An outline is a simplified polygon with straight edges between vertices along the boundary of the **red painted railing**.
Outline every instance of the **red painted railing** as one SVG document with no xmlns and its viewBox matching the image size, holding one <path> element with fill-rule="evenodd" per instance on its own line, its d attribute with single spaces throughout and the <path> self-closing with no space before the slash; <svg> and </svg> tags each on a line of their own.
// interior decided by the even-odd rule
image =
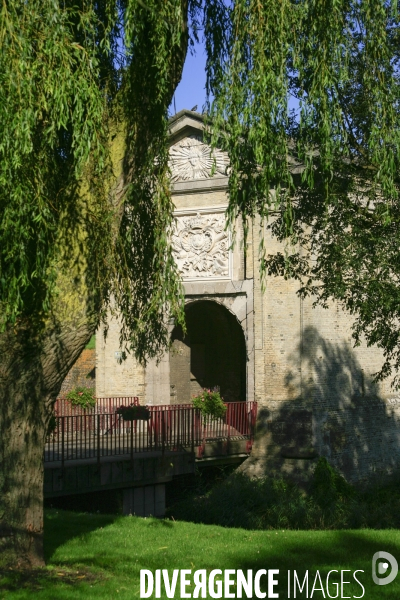
<svg viewBox="0 0 400 600">
<path fill-rule="evenodd" d="M 192 408 L 173 411 L 156 411 L 152 412 L 149 420 L 124 421 L 120 414 L 110 413 L 67 416 L 56 417 L 56 428 L 48 437 L 45 450 L 45 462 L 59 461 L 91 459 L 110 456 L 127 455 L 138 452 L 161 451 L 169 450 L 174 451 L 199 443 L 193 432 L 193 422 L 194 412 Z"/>
<path fill-rule="evenodd" d="M 84 411 L 78 407 L 73 407 L 75 414 L 56 414 L 56 427 L 47 440 L 45 454 L 45 462 L 54 461 L 79 460 L 131 454 L 138 452 L 159 451 L 175 451 L 185 448 L 198 449 L 197 454 L 200 458 L 203 454 L 206 442 L 221 441 L 227 442 L 234 439 L 246 439 L 249 452 L 253 443 L 257 411 L 257 402 L 236 402 L 227 404 L 227 412 L 223 419 L 204 418 L 191 404 L 177 405 L 147 406 L 150 416 L 149 420 L 125 421 L 116 411 L 120 405 L 138 404 L 135 397 L 105 399 L 114 410 L 104 413 L 107 402 L 96 404 L 96 408 Z M 57 407 L 58 411 L 63 410 L 65 406 L 60 402 Z M 70 413 L 69 407 L 64 411 Z"/>
<path fill-rule="evenodd" d="M 64 398 L 58 398 L 55 403 L 54 410 L 56 416 L 69 416 L 94 414 L 113 413 L 116 409 L 122 405 L 125 406 L 129 406 L 132 404 L 136 405 L 140 404 L 140 396 L 122 396 L 124 397 L 96 398 L 96 404 L 93 408 L 83 409 L 79 406 L 73 405 L 69 401 Z"/>
</svg>

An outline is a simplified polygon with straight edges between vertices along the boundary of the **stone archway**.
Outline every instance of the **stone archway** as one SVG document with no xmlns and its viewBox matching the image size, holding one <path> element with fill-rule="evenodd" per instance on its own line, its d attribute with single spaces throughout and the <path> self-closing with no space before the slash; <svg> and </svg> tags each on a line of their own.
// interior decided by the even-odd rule
<svg viewBox="0 0 400 600">
<path fill-rule="evenodd" d="M 170 352 L 170 370 L 171 404 L 189 403 L 191 396 L 197 393 L 202 387 L 211 388 L 218 386 L 225 401 L 246 401 L 246 348 L 244 334 L 241 326 L 233 314 L 227 309 L 216 302 L 205 300 L 189 303 L 185 308 L 186 315 L 187 333 L 184 337 L 180 326 L 174 328 L 171 335 L 172 345 Z"/>
</svg>

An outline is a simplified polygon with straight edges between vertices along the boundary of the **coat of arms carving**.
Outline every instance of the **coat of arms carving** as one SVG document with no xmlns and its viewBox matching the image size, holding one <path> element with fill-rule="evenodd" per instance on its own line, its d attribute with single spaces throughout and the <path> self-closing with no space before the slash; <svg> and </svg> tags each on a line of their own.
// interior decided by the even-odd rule
<svg viewBox="0 0 400 600">
<path fill-rule="evenodd" d="M 192 216 L 179 216 L 175 218 L 172 235 L 172 244 L 174 256 L 183 279 L 214 277 L 212 278 L 226 278 L 230 276 L 229 259 L 229 236 L 225 228 L 225 214 L 212 214 L 202 215 L 198 213 Z"/>
</svg>

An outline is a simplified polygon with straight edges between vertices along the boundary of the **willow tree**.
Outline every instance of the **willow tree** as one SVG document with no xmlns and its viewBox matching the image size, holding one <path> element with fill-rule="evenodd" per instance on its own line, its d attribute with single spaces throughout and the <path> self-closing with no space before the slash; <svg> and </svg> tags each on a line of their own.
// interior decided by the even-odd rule
<svg viewBox="0 0 400 600">
<path fill-rule="evenodd" d="M 35 0 L 29 2 L 5 0 L 0 11 L 0 207 L 0 294 L 1 313 L 0 353 L 0 557 L 16 564 L 40 564 L 42 560 L 43 507 L 43 449 L 51 408 L 65 376 L 94 331 L 104 310 L 118 308 L 123 316 L 122 338 L 135 349 L 137 358 L 154 355 L 166 341 L 165 310 L 179 319 L 181 291 L 165 236 L 172 214 L 167 174 L 166 113 L 180 76 L 188 45 L 188 1 L 126 0 L 75 1 Z"/>
<path fill-rule="evenodd" d="M 209 110 L 213 120 L 213 143 L 223 143 L 231 162 L 228 215 L 231 225 L 241 215 L 245 228 L 257 213 L 261 216 L 262 226 L 283 242 L 283 252 L 269 256 L 261 246 L 261 275 L 276 274 L 299 279 L 299 295 L 311 295 L 316 303 L 326 307 L 333 298 L 354 316 L 353 335 L 356 345 L 365 340 L 382 348 L 385 360 L 376 380 L 392 375 L 394 386 L 399 385 L 398 372 L 400 365 L 400 176 L 400 36 L 399 3 L 395 0 L 292 0 L 253 2 L 235 1 L 227 19 L 220 2 L 210 2 L 207 35 L 209 92 L 216 97 Z"/>
<path fill-rule="evenodd" d="M 0 11 L 0 201 L 1 205 L 0 284 L 1 321 L 0 344 L 0 551 L 16 564 L 42 563 L 43 446 L 51 409 L 64 377 L 108 309 L 121 314 L 121 340 L 141 360 L 157 354 L 167 341 L 166 314 L 182 320 L 182 293 L 167 240 L 172 211 L 167 162 L 167 108 L 180 77 L 188 43 L 188 17 L 195 32 L 202 20 L 207 52 L 207 90 L 214 101 L 207 106 L 213 127 L 213 142 L 227 149 L 231 164 L 228 217 L 232 223 L 241 214 L 245 225 L 258 212 L 263 219 L 278 213 L 274 233 L 313 252 L 307 237 L 315 222 L 328 222 L 335 212 L 339 183 L 342 199 L 381 226 L 395 227 L 398 149 L 396 60 L 393 53 L 398 22 L 395 7 L 384 1 L 261 0 L 103 0 L 98 1 L 5 0 Z M 296 274 L 296 256 L 287 252 L 280 264 L 261 266 Z M 294 118 L 287 109 L 289 94 L 297 96 L 300 110 Z M 292 164 L 300 164 L 301 175 L 293 175 Z M 308 281 L 321 274 L 307 273 Z M 347 231 L 357 230 L 349 220 Z M 353 202 L 362 188 L 362 199 Z M 322 239 L 317 230 L 312 240 Z"/>
</svg>

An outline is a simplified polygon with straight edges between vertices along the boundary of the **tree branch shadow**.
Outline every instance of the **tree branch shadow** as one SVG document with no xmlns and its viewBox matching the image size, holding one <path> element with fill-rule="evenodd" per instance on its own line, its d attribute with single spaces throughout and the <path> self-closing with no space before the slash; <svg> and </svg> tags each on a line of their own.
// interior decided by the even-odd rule
<svg viewBox="0 0 400 600">
<path fill-rule="evenodd" d="M 338 344 L 324 339 L 315 327 L 307 327 L 299 344 L 289 356 L 290 367 L 285 376 L 285 386 L 290 397 L 294 390 L 302 390 L 293 399 L 274 403 L 259 410 L 259 415 L 254 457 L 248 461 L 257 475 L 286 474 L 299 481 L 308 477 L 318 456 L 323 456 L 350 481 L 361 483 L 383 482 L 398 474 L 398 464 L 400 456 L 400 413 L 396 413 L 396 405 L 391 405 L 380 396 L 378 385 L 365 373 L 351 347 L 345 342 Z M 303 359 L 299 368 L 299 355 Z M 244 472 L 249 467 L 244 463 Z"/>
</svg>

